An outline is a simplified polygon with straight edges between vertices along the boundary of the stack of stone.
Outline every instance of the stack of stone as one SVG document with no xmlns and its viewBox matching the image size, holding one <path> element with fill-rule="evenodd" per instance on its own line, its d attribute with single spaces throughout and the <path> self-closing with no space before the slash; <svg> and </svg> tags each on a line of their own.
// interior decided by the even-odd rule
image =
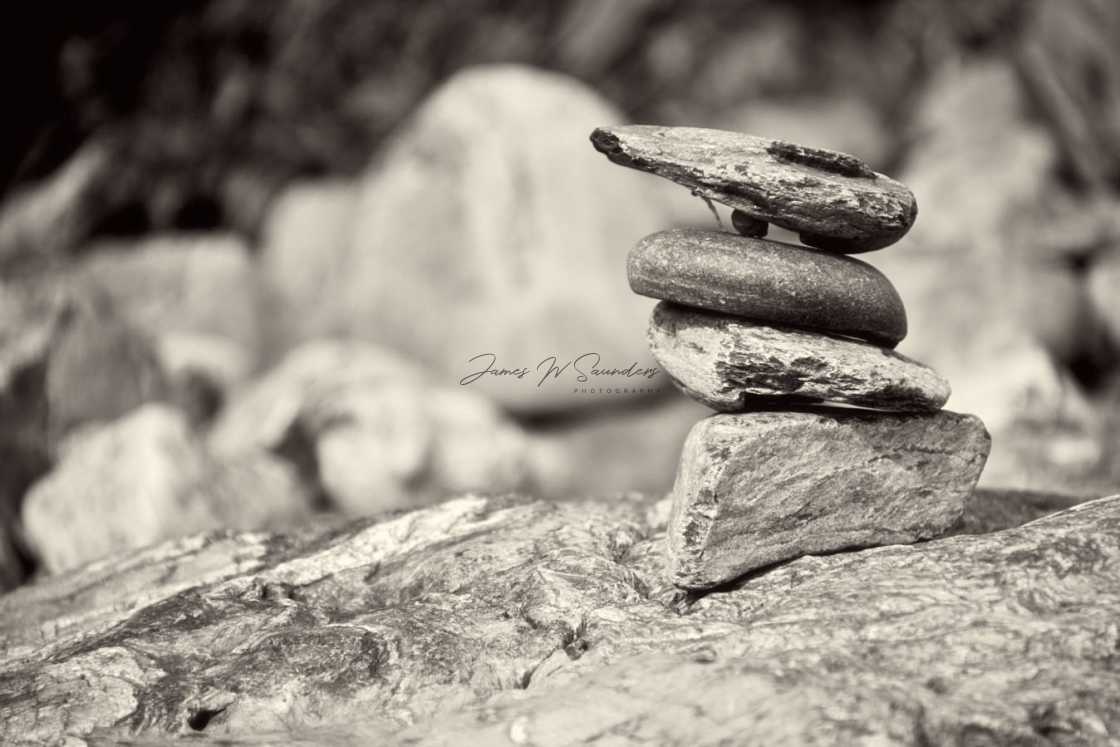
<svg viewBox="0 0 1120 747">
<path fill-rule="evenodd" d="M 942 410 L 950 387 L 936 371 L 893 351 L 908 331 L 904 306 L 890 281 L 871 266 L 847 255 L 885 248 L 906 234 L 917 214 L 911 191 L 849 155 L 734 133 L 694 128 L 630 126 L 594 130 L 591 142 L 613 162 L 671 179 L 703 198 L 730 206 L 735 233 L 703 230 L 668 230 L 644 238 L 631 252 L 627 271 L 633 291 L 660 300 L 653 313 L 648 339 L 655 358 L 683 392 L 719 412 L 697 423 L 686 440 L 676 481 L 668 537 L 671 579 L 682 588 L 712 587 L 753 570 L 802 555 L 916 541 L 942 535 L 957 522 L 987 458 L 990 439 L 979 419 Z M 796 232 L 806 247 L 764 239 L 770 223 Z"/>
</svg>

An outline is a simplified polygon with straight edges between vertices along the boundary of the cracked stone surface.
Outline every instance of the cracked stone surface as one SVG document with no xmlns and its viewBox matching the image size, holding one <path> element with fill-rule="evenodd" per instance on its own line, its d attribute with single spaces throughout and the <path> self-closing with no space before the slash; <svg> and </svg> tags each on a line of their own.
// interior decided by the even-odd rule
<svg viewBox="0 0 1120 747">
<path fill-rule="evenodd" d="M 673 507 L 668 530 L 669 575 L 673 583 L 683 588 L 708 588 L 774 563 L 803 556 L 854 548 L 906 543 L 940 536 L 956 524 L 985 464 L 991 441 L 980 419 L 946 411 L 930 414 L 895 414 L 824 408 L 810 410 L 716 414 L 697 423 L 685 441 L 673 493 Z"/>
<path fill-rule="evenodd" d="M 713 744 L 727 739 L 746 744 L 1103 744 L 1120 733 L 1120 688 L 1114 666 L 1120 635 L 1120 496 L 1092 501 L 1018 527 L 1002 528 L 1045 508 L 981 510 L 964 535 L 919 544 L 801 558 L 708 594 L 675 593 L 664 581 L 664 501 L 628 500 L 555 504 L 518 497 L 464 497 L 402 516 L 301 530 L 299 534 L 227 533 L 201 535 L 118 556 L 0 597 L 0 741 L 42 743 L 127 740 L 156 744 L 185 734 L 238 743 L 492 743 Z M 969 503 L 1014 504 L 1020 499 L 984 492 Z"/>
<path fill-rule="evenodd" d="M 591 136 L 592 145 L 615 163 L 654 174 L 687 187 L 696 194 L 738 210 L 750 216 L 797 232 L 805 244 L 840 253 L 856 253 L 883 248 L 899 240 L 910 229 L 918 212 L 913 194 L 902 184 L 876 172 L 858 158 L 841 153 L 727 131 L 700 128 L 632 125 L 596 128 Z"/>
<path fill-rule="evenodd" d="M 757 406 L 760 401 L 814 402 L 828 401 L 893 411 L 934 411 L 943 407 L 950 394 L 949 385 L 936 371 L 893 351 L 870 344 L 787 328 L 774 327 L 731 316 L 706 312 L 664 302 L 654 308 L 647 337 L 655 359 L 680 389 L 693 398 L 720 412 L 739 412 Z"/>
<path fill-rule="evenodd" d="M 842 334 L 893 347 L 907 335 L 906 311 L 896 290 L 882 273 L 860 260 L 782 243 L 745 237 L 725 232 L 690 229 L 662 231 L 645 237 L 630 251 L 627 268 L 630 287 L 635 293 L 692 307 L 735 315 L 758 321 Z"/>
</svg>

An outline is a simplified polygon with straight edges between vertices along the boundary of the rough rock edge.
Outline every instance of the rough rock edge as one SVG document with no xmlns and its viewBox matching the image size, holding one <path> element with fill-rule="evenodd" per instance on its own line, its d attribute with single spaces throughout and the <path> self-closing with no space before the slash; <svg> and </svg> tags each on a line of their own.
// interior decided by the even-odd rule
<svg viewBox="0 0 1120 747">
<path fill-rule="evenodd" d="M 806 245 L 841 253 L 859 253 L 884 248 L 903 237 L 917 218 L 917 205 L 913 195 L 904 185 L 872 170 L 860 160 L 846 154 L 723 131 L 702 128 L 634 125 L 596 128 L 590 138 L 594 147 L 614 163 L 660 176 L 691 189 L 693 193 L 741 211 L 753 217 L 795 231 Z M 756 160 L 754 171 L 749 167 L 748 158 Z M 775 174 L 764 173 L 767 166 L 775 169 Z"/>
<path fill-rule="evenodd" d="M 989 455 L 991 439 L 981 421 L 974 416 L 945 411 L 920 415 L 881 413 L 840 408 L 804 407 L 800 413 L 819 416 L 799 424 L 787 424 L 764 415 L 757 421 L 750 415 L 715 415 L 696 424 L 686 440 L 677 477 L 667 539 L 670 580 L 681 589 L 702 590 L 726 583 L 733 578 L 800 556 L 914 542 L 944 536 L 962 521 L 965 506 Z M 764 536 L 743 536 L 744 544 L 751 548 L 735 559 L 738 567 L 730 577 L 719 570 L 728 564 L 726 559 L 713 561 L 714 548 L 708 540 L 728 502 L 735 502 L 724 484 L 740 456 L 754 457 L 753 450 L 743 450 L 742 441 L 752 446 L 772 437 L 781 441 L 785 429 L 796 432 L 803 426 L 822 439 L 827 431 L 843 432 L 856 439 L 875 438 L 875 431 L 881 427 L 886 433 L 877 440 L 888 443 L 895 454 L 911 452 L 933 456 L 946 462 L 935 475 L 942 479 L 950 461 L 968 455 L 957 467 L 968 478 L 951 488 L 942 481 L 937 484 L 942 492 L 936 500 L 943 513 L 936 522 L 916 511 L 903 526 L 850 527 L 820 536 L 799 531 L 796 541 L 777 542 L 771 534 L 778 532 L 773 509 L 763 515 L 772 520 Z M 960 439 L 941 449 L 924 442 L 909 442 L 919 435 L 907 431 L 914 420 L 923 424 L 922 438 L 927 427 L 937 432 L 957 427 Z M 745 416 L 752 432 L 748 434 L 737 422 Z M 772 414 L 780 418 L 792 413 L 780 410 Z M 860 420 L 868 424 L 868 429 L 860 434 Z M 897 440 L 883 437 L 888 433 L 900 436 Z M 836 510 L 844 510 L 844 502 L 837 501 Z M 804 470 L 794 469 L 800 481 Z M 879 487 L 877 498 L 886 492 Z M 928 480 L 936 473 L 923 475 Z"/>
<path fill-rule="evenodd" d="M 679 389 L 704 405 L 721 412 L 740 412 L 777 401 L 808 403 L 830 401 L 890 411 L 935 411 L 944 406 L 950 395 L 949 383 L 931 368 L 887 348 L 843 338 L 672 305 L 662 302 L 654 308 L 647 334 L 652 355 Z"/>
</svg>

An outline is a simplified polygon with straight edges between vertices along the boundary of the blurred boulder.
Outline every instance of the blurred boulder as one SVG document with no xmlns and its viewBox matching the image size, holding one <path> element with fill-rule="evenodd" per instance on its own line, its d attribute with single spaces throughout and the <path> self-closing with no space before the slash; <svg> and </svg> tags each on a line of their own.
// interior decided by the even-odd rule
<svg viewBox="0 0 1120 747">
<path fill-rule="evenodd" d="M 553 356 L 560 366 L 585 353 L 599 353 L 604 369 L 651 365 L 643 335 L 651 303 L 629 292 L 624 271 L 624 256 L 641 236 L 672 224 L 688 193 L 646 176 L 603 165 L 587 140 L 594 126 L 620 122 L 624 116 L 576 80 L 527 68 L 496 66 L 460 71 L 429 97 L 370 170 L 362 186 L 357 223 L 345 256 L 318 258 L 344 270 L 337 285 L 321 296 L 330 309 L 334 328 L 403 351 L 432 367 L 449 383 L 473 373 L 471 358 L 492 353 L 495 369 L 529 369 L 528 375 L 485 375 L 473 385 L 509 408 L 523 412 L 558 411 L 589 403 L 574 392 L 574 371 L 539 384 Z"/>
<path fill-rule="evenodd" d="M 140 547 L 162 540 L 212 528 L 258 528 L 306 512 L 310 505 L 295 473 L 289 466 L 264 454 L 221 465 L 214 464 L 180 412 L 162 404 L 149 404 L 108 425 L 91 425 L 74 432 L 61 444 L 58 465 L 29 489 L 22 508 L 22 525 L 29 545 L 49 574 L 73 568 L 122 549 Z"/>
<path fill-rule="evenodd" d="M 205 422 L 218 408 L 229 390 L 252 371 L 260 350 L 255 269 L 245 243 L 230 234 L 170 234 L 133 242 L 100 242 L 89 247 L 74 273 L 85 283 L 110 299 L 117 311 L 156 341 L 156 350 L 168 374 L 175 402 L 188 412 L 193 422 Z"/>
<path fill-rule="evenodd" d="M 343 181 L 297 183 L 285 189 L 272 203 L 262 234 L 262 249 L 259 260 L 262 317 L 267 359 L 271 362 L 278 360 L 287 349 L 314 337 L 337 332 L 331 325 L 341 327 L 341 320 L 330 318 L 332 294 L 344 283 L 349 269 L 345 262 L 357 212 L 357 184 Z"/>
<path fill-rule="evenodd" d="M 80 309 L 69 305 L 64 313 L 52 344 L 46 372 L 47 393 L 51 434 L 58 437 L 78 425 L 94 421 L 108 421 L 143 403 L 166 398 L 170 388 L 151 339 L 115 313 L 111 308 L 98 303 Z"/>
<path fill-rule="evenodd" d="M 1016 509 L 1014 497 L 992 496 L 1000 505 L 986 511 L 970 500 L 962 530 L 983 532 L 910 545 L 803 557 L 762 571 L 708 594 L 676 595 L 664 578 L 664 523 L 661 507 L 639 497 L 559 504 L 518 496 L 467 496 L 401 516 L 359 521 L 302 536 L 249 533 L 206 534 L 123 554 L 0 597 L 0 741 L 7 743 L 383 744 L 684 745 L 1106 745 L 1120 729 L 1120 681 L 1116 676 L 1117 619 L 1120 614 L 1120 495 L 1066 509 L 1052 498 Z"/>
<path fill-rule="evenodd" d="M 258 315 L 254 267 L 246 245 L 234 235 L 214 234 L 172 234 L 153 237 L 133 243 L 100 243 L 89 246 L 77 274 L 92 287 L 104 293 L 124 316 L 152 336 L 160 339 L 182 335 L 203 335 L 229 339 L 251 353 L 259 347 Z"/>
<path fill-rule="evenodd" d="M 324 388 L 354 385 L 373 387 L 394 383 L 424 381 L 427 375 L 423 369 L 392 352 L 368 343 L 328 339 L 307 342 L 293 350 L 277 365 L 238 391 L 209 433 L 209 442 L 215 453 L 222 455 L 238 454 L 250 449 L 275 449 L 282 442 L 306 402 Z"/>
<path fill-rule="evenodd" d="M 187 492 L 182 502 L 187 505 L 196 504 L 205 508 L 208 515 L 204 528 L 235 529 L 290 529 L 304 524 L 318 508 L 316 487 L 307 483 L 296 467 L 283 458 L 265 451 L 250 451 L 236 457 L 224 460 L 209 459 L 206 472 Z M 177 527 L 170 536 L 180 536 L 185 533 Z"/>
<path fill-rule="evenodd" d="M 108 298 L 71 277 L 52 275 L 31 277 L 0 284 L 0 396 L 21 415 L 5 418 L 0 429 L 8 439 L 14 431 L 28 432 L 21 440 L 41 438 L 46 447 L 77 425 L 93 421 L 109 421 L 143 403 L 168 397 L 170 389 L 151 338 L 116 312 Z"/>
<path fill-rule="evenodd" d="M 300 468 L 307 479 L 316 483 L 330 503 L 348 513 L 358 515 L 418 506 L 464 490 L 507 491 L 528 481 L 529 447 L 523 432 L 493 404 L 474 391 L 437 385 L 422 369 L 389 352 L 367 343 L 316 341 L 293 350 L 284 361 L 237 395 L 212 429 L 209 440 L 217 453 L 231 455 L 262 448 L 282 455 Z"/>
<path fill-rule="evenodd" d="M 1082 282 L 1057 249 L 1030 243 L 1029 238 L 1062 193 L 1053 175 L 1058 159 L 1056 146 L 1044 131 L 1030 121 L 1027 103 L 1012 67 L 995 59 L 945 67 L 924 93 L 917 114 L 913 148 L 901 179 L 913 189 L 919 205 L 919 219 L 904 243 L 867 257 L 894 282 L 908 309 L 910 332 L 898 350 L 940 370 L 952 384 L 951 409 L 979 415 L 993 434 L 993 453 L 981 483 L 1005 487 L 1072 490 L 1065 458 L 1091 461 L 1095 416 L 1063 361 L 1076 356 L 1095 336 Z M 1024 455 L 1022 434 L 1051 430 L 1058 424 L 1078 446 Z M 1053 478 L 1058 484 L 1047 481 L 1048 461 L 1053 459 Z"/>
<path fill-rule="evenodd" d="M 1083 186 L 1100 190 L 1115 186 L 1120 175 L 1120 43 L 1120 5 L 1099 0 L 1042 0 L 1022 5 L 1025 16 L 1011 49 L 1017 68 L 1035 103 L 1038 116 L 1046 122 L 1061 150 L 1066 172 Z"/>
<path fill-rule="evenodd" d="M 365 515 L 423 505 L 463 491 L 506 492 L 524 485 L 528 478 L 527 442 L 524 434 L 486 399 L 466 390 L 407 384 L 368 388 L 347 387 L 322 391 L 303 408 L 297 423 L 315 438 L 315 455 L 322 487 L 331 501 L 349 515 Z"/>
<path fill-rule="evenodd" d="M 47 572 L 56 572 L 75 567 L 124 547 L 139 547 L 165 538 L 181 530 L 187 533 L 204 527 L 206 518 L 198 508 L 180 505 L 180 500 L 205 472 L 206 461 L 182 416 L 164 405 L 151 405 L 138 410 L 118 422 L 75 432 L 61 444 L 58 465 L 30 489 L 23 504 L 22 523 L 29 542 Z"/>
</svg>

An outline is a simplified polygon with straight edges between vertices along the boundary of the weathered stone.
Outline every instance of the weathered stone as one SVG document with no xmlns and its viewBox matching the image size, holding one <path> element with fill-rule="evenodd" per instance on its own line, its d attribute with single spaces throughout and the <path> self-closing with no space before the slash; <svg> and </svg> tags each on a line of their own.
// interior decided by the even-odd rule
<svg viewBox="0 0 1120 747">
<path fill-rule="evenodd" d="M 351 335 L 399 350 L 425 364 L 442 383 L 456 384 L 475 369 L 479 355 L 494 354 L 496 369 L 528 369 L 528 375 L 486 375 L 471 385 L 508 409 L 531 415 L 591 407 L 595 401 L 573 392 L 577 382 L 571 373 L 539 383 L 552 355 L 561 366 L 585 353 L 598 353 L 605 368 L 653 366 L 640 336 L 651 305 L 627 292 L 620 268 L 625 251 L 646 233 L 670 223 L 675 199 L 696 202 L 677 188 L 603 165 L 583 135 L 599 121 L 617 121 L 622 115 L 596 93 L 574 79 L 513 65 L 462 70 L 431 94 L 369 172 L 362 185 L 353 236 L 346 255 L 331 257 L 341 282 L 321 295 L 332 309 L 330 333 Z M 602 386 L 626 384 L 620 377 L 603 377 Z"/>
<path fill-rule="evenodd" d="M 555 504 L 469 496 L 392 519 L 281 536 L 256 533 L 203 535 L 128 554 L 0 596 L 0 739 L 6 742 L 119 741 L 163 742 L 185 735 L 236 743 L 528 743 L 554 745 L 595 739 L 623 744 L 886 744 L 1037 743 L 1050 736 L 1065 744 L 1104 743 L 1120 730 L 1120 693 L 1113 665 L 1120 609 L 1120 497 L 1102 499 L 1001 532 L 795 560 L 713 594 L 680 596 L 661 585 L 663 527 L 653 504 L 618 500 Z"/>
<path fill-rule="evenodd" d="M 591 135 L 593 145 L 613 162 L 670 179 L 700 195 L 732 207 L 754 217 L 799 233 L 804 243 L 832 251 L 855 253 L 883 248 L 899 240 L 909 229 L 918 214 L 914 197 L 904 185 L 878 173 L 857 158 L 841 153 L 725 131 L 698 128 L 633 125 L 597 128 Z"/>
<path fill-rule="evenodd" d="M 793 329 L 758 324 L 741 318 L 692 309 L 663 302 L 654 309 L 648 335 L 651 351 L 662 368 L 685 393 L 717 411 L 738 412 L 759 404 L 759 398 L 806 402 L 828 401 L 893 411 L 932 411 L 943 406 L 951 393 L 947 382 L 932 369 L 888 349 L 871 344 Z"/>
<path fill-rule="evenodd" d="M 207 529 L 226 527 L 250 529 L 285 524 L 285 520 L 308 513 L 310 506 L 293 469 L 264 454 L 247 455 L 223 465 L 212 461 L 180 412 L 159 404 L 150 404 L 109 425 L 90 425 L 71 434 L 61 445 L 58 465 L 30 488 L 22 505 L 22 524 L 28 541 L 44 570 L 51 573 L 70 569 L 120 550 L 138 547 Z M 252 500 L 245 500 L 245 488 L 252 488 Z"/>
<path fill-rule="evenodd" d="M 756 321 L 801 327 L 865 338 L 892 347 L 907 335 L 906 308 L 888 279 L 873 267 L 855 259 L 771 241 L 747 238 L 723 232 L 688 229 L 678 229 L 651 234 L 636 245 L 628 257 L 629 284 L 635 293 L 694 307 L 745 317 Z"/>
<path fill-rule="evenodd" d="M 186 422 L 175 412 L 158 404 L 140 408 L 117 423 L 106 426 L 89 426 L 70 435 L 60 446 L 60 460 L 54 469 L 30 488 L 23 504 L 22 523 L 30 544 L 48 573 L 72 568 L 120 549 L 138 547 L 167 538 L 170 527 L 181 525 L 183 535 L 205 528 L 184 520 L 183 512 L 176 509 L 177 501 L 205 472 L 205 458 L 194 444 Z"/>
<path fill-rule="evenodd" d="M 668 533 L 671 582 L 683 588 L 707 588 L 780 561 L 852 548 L 914 542 L 944 534 L 958 519 L 987 459 L 991 440 L 978 418 L 944 411 L 935 414 L 905 415 L 819 409 L 814 410 L 715 415 L 697 423 L 686 440 L 673 493 L 673 511 Z"/>
</svg>

